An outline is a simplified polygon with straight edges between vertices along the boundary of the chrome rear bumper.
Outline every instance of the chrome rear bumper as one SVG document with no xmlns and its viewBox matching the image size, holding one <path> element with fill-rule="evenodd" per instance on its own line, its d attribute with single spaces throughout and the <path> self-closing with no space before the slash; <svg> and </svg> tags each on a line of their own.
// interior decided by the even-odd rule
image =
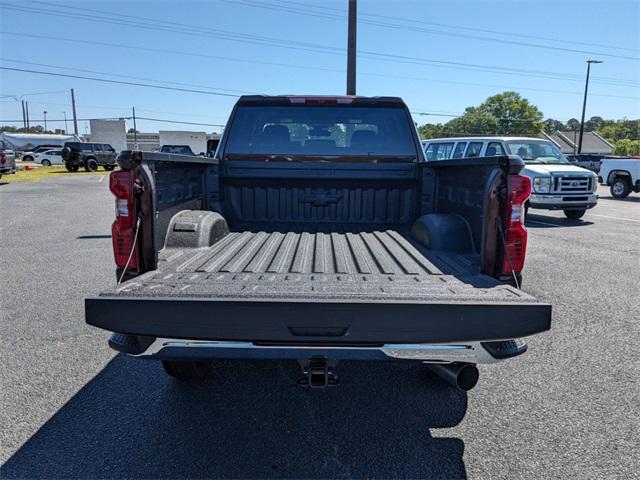
<svg viewBox="0 0 640 480">
<path fill-rule="evenodd" d="M 143 352 L 131 356 L 160 360 L 167 359 L 177 360 L 229 358 L 258 359 L 307 359 L 313 357 L 323 357 L 341 360 L 407 360 L 438 363 L 462 362 L 467 363 L 494 363 L 500 360 L 491 355 L 480 342 L 453 344 L 387 344 L 380 346 L 341 346 L 277 345 L 265 345 L 245 342 L 205 341 L 157 338 Z"/>
</svg>

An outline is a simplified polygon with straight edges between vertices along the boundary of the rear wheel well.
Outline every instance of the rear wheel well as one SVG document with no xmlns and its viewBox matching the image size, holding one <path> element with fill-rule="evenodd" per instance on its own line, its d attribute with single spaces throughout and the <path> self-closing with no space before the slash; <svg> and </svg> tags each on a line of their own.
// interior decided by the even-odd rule
<svg viewBox="0 0 640 480">
<path fill-rule="evenodd" d="M 608 179 L 607 183 L 610 184 L 615 181 L 616 177 L 627 177 L 631 178 L 631 176 L 630 172 L 622 170 L 613 170 L 613 171 L 609 173 Z"/>
</svg>

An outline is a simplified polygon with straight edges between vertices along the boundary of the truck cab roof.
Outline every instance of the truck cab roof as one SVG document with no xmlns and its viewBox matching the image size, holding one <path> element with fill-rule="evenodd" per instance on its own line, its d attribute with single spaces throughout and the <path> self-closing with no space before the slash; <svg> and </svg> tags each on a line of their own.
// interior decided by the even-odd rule
<svg viewBox="0 0 640 480">
<path fill-rule="evenodd" d="M 400 97 L 382 96 L 371 97 L 357 96 L 334 96 L 312 95 L 279 95 L 275 96 L 259 95 L 248 95 L 241 96 L 236 104 L 237 106 L 254 105 L 275 105 L 308 104 L 369 106 L 405 106 L 404 102 Z"/>
</svg>

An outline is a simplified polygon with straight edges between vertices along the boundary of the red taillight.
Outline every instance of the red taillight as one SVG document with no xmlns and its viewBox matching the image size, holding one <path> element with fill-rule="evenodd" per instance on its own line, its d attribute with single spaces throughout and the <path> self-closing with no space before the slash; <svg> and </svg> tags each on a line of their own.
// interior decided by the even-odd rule
<svg viewBox="0 0 640 480">
<path fill-rule="evenodd" d="M 507 211 L 505 221 L 505 253 L 502 264 L 502 271 L 507 274 L 511 274 L 513 269 L 514 273 L 519 273 L 523 270 L 525 259 L 527 240 L 527 231 L 524 225 L 524 205 L 531 193 L 531 184 L 529 178 L 521 175 L 510 175 L 508 182 L 508 200 Z"/>
<path fill-rule="evenodd" d="M 136 217 L 134 202 L 134 185 L 133 174 L 131 170 L 122 170 L 111 173 L 109 186 L 111 191 L 116 198 L 116 207 L 115 211 L 116 215 L 116 219 L 112 225 L 112 240 L 116 265 L 122 268 L 139 270 L 138 253 L 138 246 L 134 244 L 135 239 Z M 134 250 L 131 256 L 132 248 Z"/>
<path fill-rule="evenodd" d="M 0 164 L 5 165 L 7 163 L 7 159 L 5 154 L 4 152 L 0 152 Z"/>
</svg>

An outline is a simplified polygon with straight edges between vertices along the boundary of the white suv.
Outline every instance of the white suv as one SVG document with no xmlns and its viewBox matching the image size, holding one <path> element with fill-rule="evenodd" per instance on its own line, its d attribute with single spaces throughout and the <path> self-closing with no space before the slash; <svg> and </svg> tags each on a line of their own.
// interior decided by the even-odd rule
<svg viewBox="0 0 640 480">
<path fill-rule="evenodd" d="M 422 141 L 427 161 L 481 157 L 499 156 L 512 154 L 520 156 L 526 162 L 521 174 L 531 178 L 532 192 L 526 208 L 554 210 L 563 210 L 567 218 L 578 219 L 585 215 L 586 210 L 594 207 L 598 202 L 597 187 L 597 176 L 589 170 L 571 165 L 555 144 L 549 141 L 537 138 L 519 137 L 470 137 L 429 139 Z"/>
</svg>

